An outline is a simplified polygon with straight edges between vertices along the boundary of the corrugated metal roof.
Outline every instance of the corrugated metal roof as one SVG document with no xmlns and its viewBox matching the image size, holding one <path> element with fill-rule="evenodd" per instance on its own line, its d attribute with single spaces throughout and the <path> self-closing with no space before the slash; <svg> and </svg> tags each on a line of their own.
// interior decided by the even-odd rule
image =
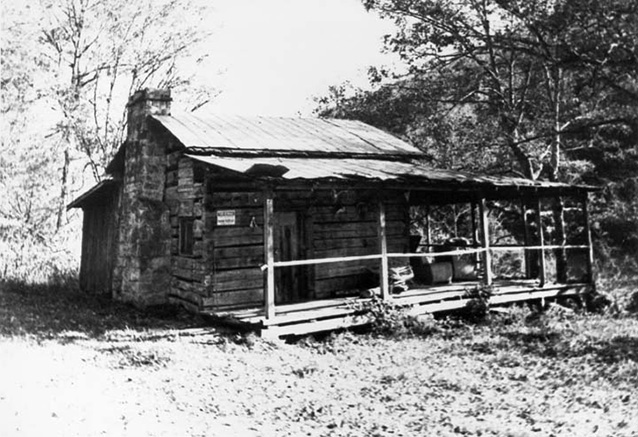
<svg viewBox="0 0 638 437">
<path fill-rule="evenodd" d="M 262 157 L 243 158 L 193 155 L 186 155 L 193 159 L 240 173 L 255 176 L 269 176 L 276 175 L 286 180 L 341 179 L 351 180 L 362 179 L 384 181 L 411 181 L 425 183 L 437 183 L 464 184 L 497 187 L 562 188 L 575 188 L 568 184 L 529 180 L 522 178 L 486 176 L 448 170 L 433 169 L 418 161 L 403 162 L 372 159 L 317 159 Z M 589 187 L 578 187 L 585 189 Z"/>
<path fill-rule="evenodd" d="M 164 126 L 187 148 L 208 149 L 220 149 L 238 151 L 282 152 L 367 155 L 424 155 L 417 148 L 381 130 L 358 121 L 333 119 L 308 118 L 252 117 L 187 113 L 178 113 L 168 116 L 152 116 Z"/>
</svg>

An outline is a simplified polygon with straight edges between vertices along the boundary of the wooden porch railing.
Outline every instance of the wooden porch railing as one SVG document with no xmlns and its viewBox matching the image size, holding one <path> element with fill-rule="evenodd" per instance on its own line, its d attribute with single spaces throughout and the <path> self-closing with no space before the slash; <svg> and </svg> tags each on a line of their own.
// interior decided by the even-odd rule
<svg viewBox="0 0 638 437">
<path fill-rule="evenodd" d="M 461 249 L 441 252 L 388 253 L 385 217 L 385 204 L 379 200 L 378 206 L 379 210 L 378 221 L 379 254 L 284 261 L 274 261 L 274 209 L 273 192 L 269 191 L 266 196 L 264 211 L 264 250 L 266 263 L 260 267 L 266 274 L 266 286 L 264 303 L 266 319 L 275 319 L 275 268 L 324 264 L 329 263 L 350 262 L 364 260 L 380 260 L 380 288 L 382 299 L 388 301 L 392 299 L 389 280 L 389 258 L 434 257 L 476 254 L 483 253 L 482 261 L 484 270 L 483 283 L 490 286 L 493 282 L 491 254 L 495 251 L 536 251 L 540 252 L 539 265 L 539 279 L 541 287 L 545 285 L 546 279 L 545 251 L 557 249 L 568 250 L 588 250 L 587 267 L 589 283 L 593 283 L 593 257 L 591 235 L 587 221 L 587 210 L 586 197 L 584 201 L 587 238 L 587 245 L 544 245 L 543 232 L 539 232 L 539 244 L 531 246 L 506 245 L 490 246 L 489 227 L 486 204 L 484 198 L 478 203 L 480 214 L 481 247 L 469 247 Z M 541 215 L 537 214 L 537 228 L 542 230 Z M 540 212 L 540 200 L 536 206 Z"/>
<path fill-rule="evenodd" d="M 266 317 L 270 319 L 274 317 L 275 313 L 274 290 L 274 269 L 284 267 L 305 266 L 332 263 L 350 262 L 362 260 L 385 260 L 386 267 L 390 258 L 436 257 L 449 256 L 455 256 L 508 251 L 539 251 L 544 252 L 548 250 L 562 249 L 569 250 L 589 250 L 589 245 L 566 245 L 562 246 L 558 245 L 528 246 L 502 245 L 500 246 L 492 246 L 488 248 L 466 248 L 459 250 L 455 250 L 440 252 L 389 253 L 374 254 L 370 255 L 323 258 L 302 260 L 284 261 L 275 261 L 261 266 L 262 271 L 266 271 L 267 279 L 266 284 L 267 286 L 266 295 L 273 297 L 266 299 Z M 393 295 L 389 293 L 389 272 L 384 273 L 382 267 L 380 281 L 380 287 L 382 291 L 382 297 L 386 300 L 391 300 Z M 539 277 L 541 287 L 547 282 L 545 277 Z M 490 285 L 485 277 L 487 276 L 483 276 L 483 284 Z M 384 284 L 388 291 L 386 296 L 383 295 Z"/>
</svg>

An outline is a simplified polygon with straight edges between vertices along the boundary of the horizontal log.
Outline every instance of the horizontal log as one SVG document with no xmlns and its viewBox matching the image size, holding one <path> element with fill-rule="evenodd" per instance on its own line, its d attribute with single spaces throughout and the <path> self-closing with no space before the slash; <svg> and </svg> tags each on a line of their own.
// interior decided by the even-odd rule
<svg viewBox="0 0 638 437">
<path fill-rule="evenodd" d="M 358 275 L 348 276 L 328 278 L 315 281 L 315 291 L 317 294 L 325 296 L 327 293 L 329 296 L 340 295 L 347 295 L 350 293 L 354 295 L 358 294 L 358 289 L 362 286 L 361 279 Z"/>
<path fill-rule="evenodd" d="M 364 273 L 368 270 L 377 270 L 379 265 L 379 260 L 361 260 L 363 261 L 358 261 L 346 263 L 329 264 L 317 265 L 315 268 L 315 278 L 319 280 L 321 279 L 351 275 L 360 275 Z"/>
<path fill-rule="evenodd" d="M 191 270 L 177 268 L 173 268 L 173 276 L 190 281 L 195 282 L 201 283 L 203 284 L 206 278 L 206 273 L 199 272 Z"/>
<path fill-rule="evenodd" d="M 202 295 L 206 295 L 206 289 L 202 283 L 193 282 L 187 281 L 177 277 L 173 276 L 171 279 L 171 289 L 178 289 L 185 292 L 189 292 L 196 293 Z"/>
<path fill-rule="evenodd" d="M 313 245 L 314 249 L 319 251 L 324 250 L 330 250 L 348 248 L 357 248 L 378 247 L 378 239 L 374 238 L 337 238 L 333 239 L 315 239 Z"/>
<path fill-rule="evenodd" d="M 211 195 L 212 206 L 218 208 L 238 208 L 253 207 L 262 205 L 264 200 L 263 193 L 259 192 L 213 192 Z"/>
<path fill-rule="evenodd" d="M 182 289 L 176 287 L 172 287 L 169 296 L 173 295 L 178 297 L 183 300 L 185 300 L 193 304 L 198 307 L 201 307 L 203 302 L 204 297 L 199 292 L 193 291 L 182 290 Z"/>
<path fill-rule="evenodd" d="M 339 208 L 334 205 L 316 206 L 311 209 L 311 215 L 316 222 L 321 223 L 362 221 L 375 223 L 378 216 L 376 209 L 371 209 L 372 207 L 376 208 L 376 205 L 372 206 L 363 206 L 351 205 Z M 408 215 L 406 209 L 392 208 L 387 211 L 386 220 L 407 221 Z"/>
<path fill-rule="evenodd" d="M 335 232 L 333 235 L 326 233 L 325 235 L 313 238 L 313 242 L 317 248 L 324 246 L 335 247 L 349 247 L 362 246 L 379 247 L 378 237 L 376 235 L 368 236 L 351 236 L 345 237 L 339 236 L 339 232 Z M 396 247 L 402 247 L 408 244 L 408 240 L 406 236 L 401 234 L 397 235 L 387 235 L 387 243 L 393 245 Z M 360 243 L 353 243 L 356 241 Z"/>
<path fill-rule="evenodd" d="M 336 257 L 343 255 L 362 254 L 370 254 L 379 253 L 379 245 L 377 239 L 334 239 L 336 240 L 315 241 L 314 246 L 314 253 L 313 258 L 319 258 L 321 255 L 327 258 Z M 388 246 L 393 250 L 402 249 L 407 248 L 407 243 L 402 240 L 392 240 L 388 239 Z"/>
<path fill-rule="evenodd" d="M 215 270 L 242 269 L 249 268 L 257 268 L 261 267 L 264 263 L 264 258 L 262 254 L 262 256 L 244 257 L 222 258 L 218 258 L 214 260 Z"/>
<path fill-rule="evenodd" d="M 229 291 L 240 290 L 250 288 L 263 288 L 263 280 L 247 280 L 244 279 L 230 282 L 226 282 L 219 284 L 214 284 L 212 288 L 212 292 L 224 292 Z"/>
<path fill-rule="evenodd" d="M 215 247 L 223 247 L 247 245 L 263 245 L 263 229 L 259 228 L 241 227 L 228 227 L 218 226 L 206 234 L 206 238 L 211 239 L 213 242 Z"/>
<path fill-rule="evenodd" d="M 261 312 L 263 309 L 263 303 L 260 302 L 256 303 L 243 303 L 235 305 L 220 306 L 214 307 L 211 305 L 206 305 L 206 301 L 204 301 L 203 310 L 199 313 L 206 313 L 215 316 L 242 323 L 260 323 L 264 316 L 251 317 L 250 314 L 255 314 Z"/>
<path fill-rule="evenodd" d="M 253 306 L 263 303 L 264 296 L 263 292 L 263 288 L 253 288 L 249 289 L 245 289 L 222 292 L 216 292 L 203 300 L 204 306 L 224 307 L 242 305 L 249 305 Z"/>
<path fill-rule="evenodd" d="M 263 288 L 264 274 L 259 268 L 250 268 L 248 269 L 241 269 L 216 272 L 213 277 L 213 288 L 214 292 L 233 290 L 255 288 Z"/>
<path fill-rule="evenodd" d="M 376 222 L 350 222 L 346 223 L 316 223 L 313 230 L 315 238 L 323 239 L 327 237 L 338 238 L 363 237 L 376 237 L 378 234 L 378 226 Z M 386 224 L 386 235 L 390 236 L 397 235 L 405 235 L 407 231 L 407 226 L 404 222 L 394 221 L 388 221 Z"/>
<path fill-rule="evenodd" d="M 194 270 L 199 272 L 203 272 L 210 271 L 208 264 L 205 260 L 201 258 L 197 258 L 180 256 L 176 256 L 172 258 L 172 263 L 173 267 L 185 269 Z"/>
<path fill-rule="evenodd" d="M 223 258 L 246 257 L 263 257 L 264 251 L 263 245 L 249 245 L 247 246 L 238 246 L 230 247 L 214 248 L 214 259 L 217 260 Z"/>
<path fill-rule="evenodd" d="M 173 268 L 191 269 L 193 264 L 193 260 L 192 258 L 176 256 L 172 258 L 172 264 Z"/>
<path fill-rule="evenodd" d="M 263 279 L 263 273 L 261 269 L 255 268 L 249 268 L 247 269 L 237 269 L 222 271 L 215 271 L 215 281 L 219 283 L 244 279 Z"/>
</svg>

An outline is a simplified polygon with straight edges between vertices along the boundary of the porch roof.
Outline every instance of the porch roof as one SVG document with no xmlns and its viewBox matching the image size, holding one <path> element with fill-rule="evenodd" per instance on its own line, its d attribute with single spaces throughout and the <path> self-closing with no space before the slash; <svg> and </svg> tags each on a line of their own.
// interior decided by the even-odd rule
<svg viewBox="0 0 638 437">
<path fill-rule="evenodd" d="M 435 169 L 420 160 L 400 161 L 392 161 L 380 159 L 319 159 L 272 157 L 229 157 L 223 156 L 187 154 L 187 156 L 197 161 L 229 170 L 248 177 L 277 179 L 288 181 L 303 180 L 349 181 L 392 182 L 414 186 L 431 187 L 448 187 L 452 190 L 465 188 L 473 190 L 486 189 L 512 188 L 516 190 L 556 192 L 565 191 L 590 191 L 596 188 L 585 186 L 578 186 L 561 183 L 529 180 L 523 178 L 481 175 L 458 171 Z"/>
</svg>

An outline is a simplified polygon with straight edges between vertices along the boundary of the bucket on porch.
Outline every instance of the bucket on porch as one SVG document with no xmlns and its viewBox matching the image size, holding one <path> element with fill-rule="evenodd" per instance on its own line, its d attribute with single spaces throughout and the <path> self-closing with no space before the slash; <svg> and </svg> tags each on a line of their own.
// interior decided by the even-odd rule
<svg viewBox="0 0 638 437">
<path fill-rule="evenodd" d="M 452 255 L 448 257 L 442 257 L 447 261 L 451 262 L 453 273 L 453 281 L 464 281 L 475 280 L 478 278 L 478 274 L 475 261 L 475 257 L 473 253 L 469 253 L 466 255 Z M 439 249 L 440 252 L 456 251 L 471 248 L 471 242 L 465 238 L 457 238 L 449 238 Z"/>
<path fill-rule="evenodd" d="M 447 283 L 452 283 L 453 273 L 452 260 L 428 257 L 425 252 L 423 256 L 410 257 L 410 263 L 413 273 L 415 282 L 428 285 Z M 420 244 L 421 236 L 417 235 L 410 235 L 410 253 L 416 253 Z"/>
</svg>

